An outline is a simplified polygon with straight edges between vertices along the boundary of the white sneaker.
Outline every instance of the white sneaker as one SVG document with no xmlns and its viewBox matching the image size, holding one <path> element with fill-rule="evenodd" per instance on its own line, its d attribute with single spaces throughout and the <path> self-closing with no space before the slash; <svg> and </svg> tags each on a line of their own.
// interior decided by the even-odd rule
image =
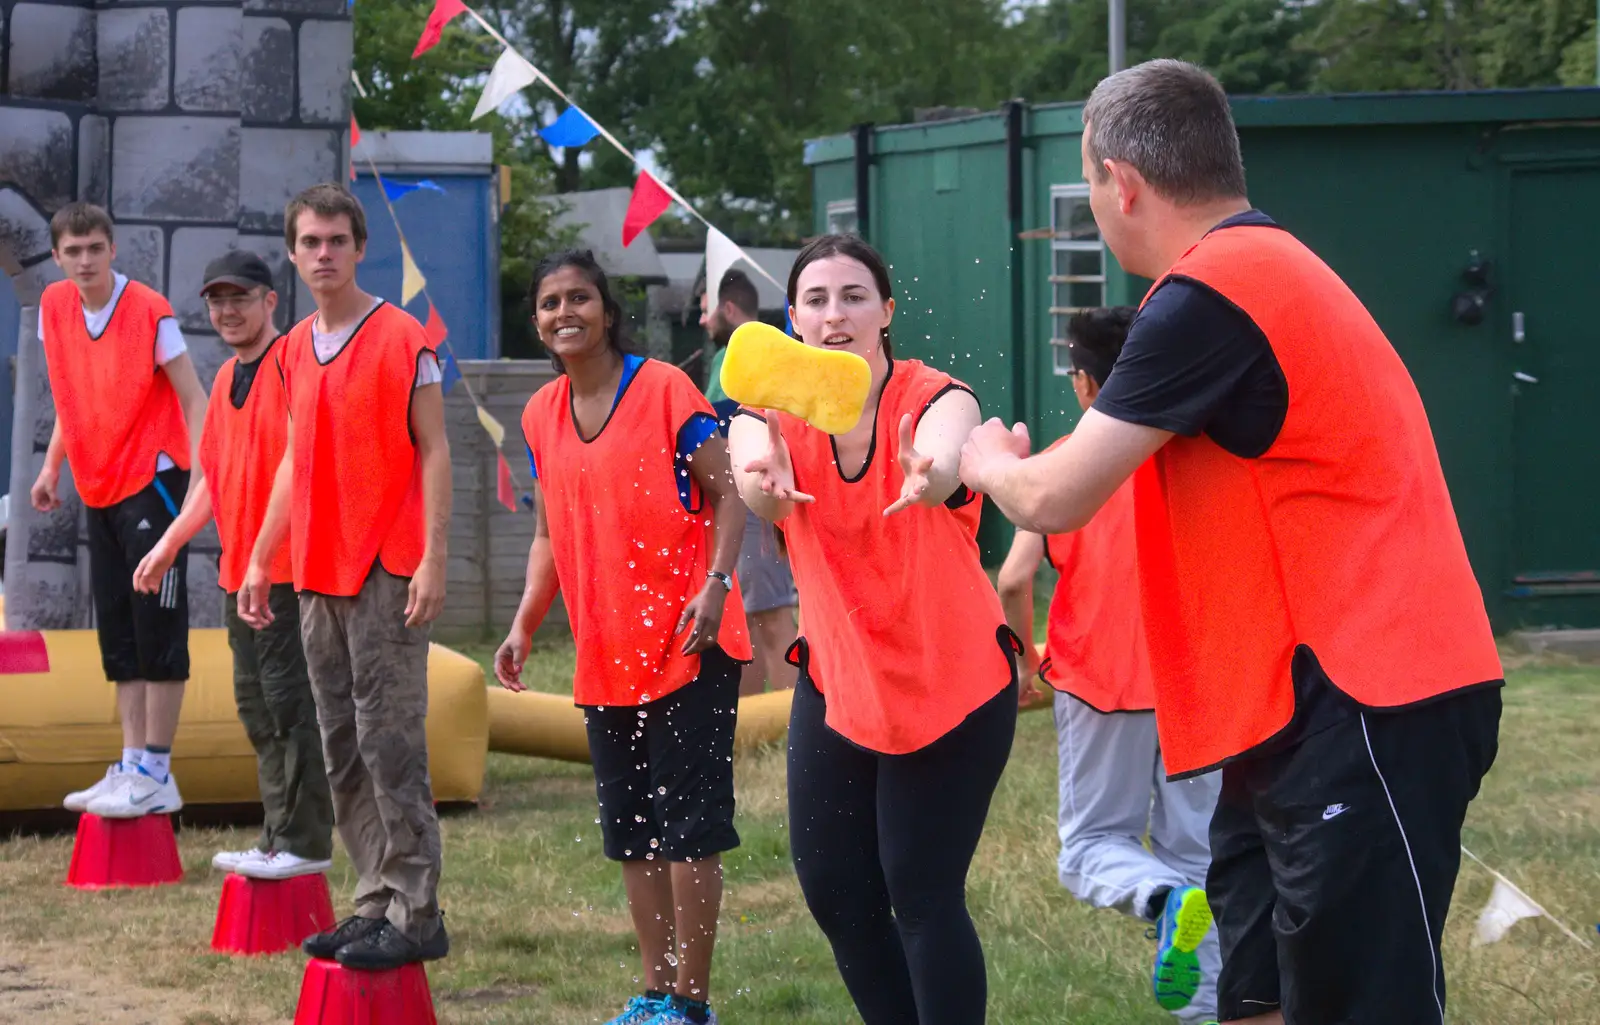
<svg viewBox="0 0 1600 1025">
<path fill-rule="evenodd" d="M 331 860 L 309 860 L 284 851 L 275 851 L 258 859 L 242 863 L 234 869 L 237 874 L 251 878 L 267 880 L 280 880 L 302 875 L 316 874 L 328 871 L 332 866 Z"/>
<path fill-rule="evenodd" d="M 69 793 L 63 801 L 63 805 L 68 811 L 83 812 L 91 801 L 108 792 L 119 782 L 124 773 L 121 762 L 113 762 L 108 768 L 104 777 L 87 789 Z"/>
<path fill-rule="evenodd" d="M 168 779 L 162 784 L 140 769 L 123 774 L 114 788 L 89 802 L 85 810 L 89 813 L 105 818 L 135 818 L 150 814 L 171 814 L 181 809 L 183 803 L 173 775 L 169 774 Z"/>
<path fill-rule="evenodd" d="M 214 856 L 212 863 L 213 868 L 223 871 L 230 872 L 236 871 L 241 864 L 258 861 L 266 857 L 267 853 L 255 847 L 245 850 L 220 852 Z"/>
</svg>

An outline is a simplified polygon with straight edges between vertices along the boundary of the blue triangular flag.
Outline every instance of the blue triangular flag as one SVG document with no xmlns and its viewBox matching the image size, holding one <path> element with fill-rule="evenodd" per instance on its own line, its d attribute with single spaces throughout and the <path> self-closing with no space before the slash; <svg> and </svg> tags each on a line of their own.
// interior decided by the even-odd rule
<svg viewBox="0 0 1600 1025">
<path fill-rule="evenodd" d="M 461 380 L 462 376 L 452 353 L 447 347 L 442 355 L 441 363 L 442 385 L 443 394 L 448 394 L 456 382 Z"/>
<path fill-rule="evenodd" d="M 550 145 L 564 148 L 581 147 L 596 137 L 599 133 L 598 129 L 575 105 L 566 109 L 554 122 L 540 130 L 539 134 Z"/>
<path fill-rule="evenodd" d="M 784 333 L 793 337 L 794 331 L 787 304 L 786 302 L 785 307 L 785 316 Z"/>
<path fill-rule="evenodd" d="M 391 202 L 395 201 L 406 195 L 419 189 L 426 189 L 442 193 L 446 190 L 430 179 L 420 180 L 414 183 L 402 183 L 379 177 L 385 194 Z"/>
</svg>

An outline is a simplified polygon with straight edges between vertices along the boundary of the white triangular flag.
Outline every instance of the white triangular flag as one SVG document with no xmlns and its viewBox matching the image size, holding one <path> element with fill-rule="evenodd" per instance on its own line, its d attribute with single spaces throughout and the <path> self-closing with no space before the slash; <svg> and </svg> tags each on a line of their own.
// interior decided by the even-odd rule
<svg viewBox="0 0 1600 1025">
<path fill-rule="evenodd" d="M 407 245 L 402 240 L 402 305 L 408 305 L 424 288 L 426 283 L 423 274 L 417 266 Z"/>
<path fill-rule="evenodd" d="M 1544 910 L 1513 885 L 1497 875 L 1489 900 L 1479 916 L 1472 945 L 1476 947 L 1496 942 L 1503 938 L 1516 922 L 1524 919 L 1544 916 Z"/>
<path fill-rule="evenodd" d="M 472 120 L 476 120 L 487 113 L 496 109 L 506 100 L 519 91 L 538 80 L 539 72 L 517 52 L 508 47 L 502 53 L 495 63 L 472 115 Z"/>
<path fill-rule="evenodd" d="M 706 278 L 707 312 L 715 310 L 719 303 L 719 288 L 722 277 L 741 258 L 748 259 L 739 246 L 731 241 L 726 235 L 714 227 L 710 227 L 707 234 L 706 255 Z"/>
<path fill-rule="evenodd" d="M 497 449 L 503 445 L 506 432 L 504 427 L 482 406 L 478 406 L 476 410 L 479 421 L 494 441 Z"/>
</svg>

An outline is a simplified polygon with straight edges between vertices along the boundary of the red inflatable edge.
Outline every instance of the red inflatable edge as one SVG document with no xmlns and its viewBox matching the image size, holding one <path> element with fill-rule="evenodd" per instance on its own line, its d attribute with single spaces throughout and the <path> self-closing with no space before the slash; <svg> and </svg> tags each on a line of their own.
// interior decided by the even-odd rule
<svg viewBox="0 0 1600 1025">
<path fill-rule="evenodd" d="M 49 656 L 42 633 L 38 631 L 0 631 L 0 674 L 41 674 L 50 672 Z"/>
</svg>

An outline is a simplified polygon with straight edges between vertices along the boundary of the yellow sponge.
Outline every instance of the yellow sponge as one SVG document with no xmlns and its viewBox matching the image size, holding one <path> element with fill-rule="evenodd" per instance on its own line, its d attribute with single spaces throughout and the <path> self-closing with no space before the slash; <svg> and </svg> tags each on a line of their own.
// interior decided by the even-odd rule
<svg viewBox="0 0 1600 1025">
<path fill-rule="evenodd" d="M 865 359 L 853 353 L 807 346 L 766 323 L 752 321 L 739 326 L 732 334 L 721 370 L 721 385 L 727 396 L 748 407 L 774 409 L 794 415 L 830 435 L 843 434 L 859 423 L 871 385 L 871 370 Z"/>
</svg>

